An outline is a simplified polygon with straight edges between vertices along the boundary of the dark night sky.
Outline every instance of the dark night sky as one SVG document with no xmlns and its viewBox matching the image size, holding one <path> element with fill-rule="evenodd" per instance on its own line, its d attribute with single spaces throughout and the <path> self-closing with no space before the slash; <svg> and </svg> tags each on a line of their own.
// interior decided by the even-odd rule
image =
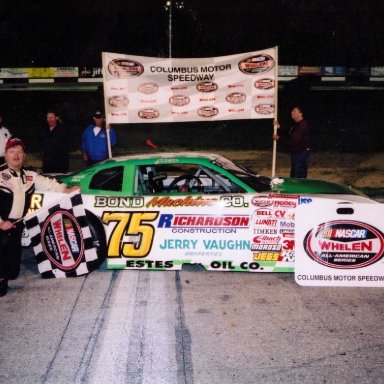
<svg viewBox="0 0 384 384">
<path fill-rule="evenodd" d="M 355 67 L 384 65 L 384 2 L 380 0 L 312 0 L 184 0 L 184 9 L 173 9 L 173 57 L 206 57 L 227 55 L 279 46 L 279 63 L 287 65 L 335 65 Z M 118 0 L 32 0 L 0 0 L 0 44 L 1 48 L 0 67 L 51 66 L 101 66 L 101 52 L 105 51 L 148 56 L 168 57 L 168 13 L 164 8 L 165 0 L 140 0 L 136 1 Z"/>
</svg>

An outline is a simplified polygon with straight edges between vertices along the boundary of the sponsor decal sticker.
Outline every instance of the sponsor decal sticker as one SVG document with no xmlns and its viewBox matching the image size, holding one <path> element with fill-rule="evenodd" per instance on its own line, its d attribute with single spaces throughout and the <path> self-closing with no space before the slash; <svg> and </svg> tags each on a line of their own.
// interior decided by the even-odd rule
<svg viewBox="0 0 384 384">
<path fill-rule="evenodd" d="M 304 249 L 310 258 L 320 264 L 331 268 L 344 269 L 348 269 L 363 268 L 376 262 L 382 258 L 384 254 L 384 241 L 383 234 L 377 229 L 365 223 L 354 221 L 347 221 L 337 220 L 324 223 L 309 231 L 304 238 Z"/>
<path fill-rule="evenodd" d="M 74 216 L 67 211 L 59 210 L 51 214 L 46 220 L 42 229 L 41 236 L 42 247 L 44 252 L 52 263 L 60 269 L 64 271 L 75 269 L 81 262 L 84 252 L 83 236 L 82 235 L 81 229 Z"/>
<path fill-rule="evenodd" d="M 11 175 L 7 173 L 3 172 L 2 175 L 2 179 L 5 181 L 7 181 L 11 179 Z"/>
</svg>

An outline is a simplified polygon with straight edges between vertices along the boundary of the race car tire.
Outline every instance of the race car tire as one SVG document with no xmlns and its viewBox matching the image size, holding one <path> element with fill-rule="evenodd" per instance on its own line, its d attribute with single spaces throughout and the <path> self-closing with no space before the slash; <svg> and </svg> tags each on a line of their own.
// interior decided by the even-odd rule
<svg viewBox="0 0 384 384">
<path fill-rule="evenodd" d="M 100 219 L 90 211 L 86 210 L 86 216 L 87 220 L 93 240 L 93 244 L 96 249 L 98 259 L 100 266 L 104 262 L 107 256 L 107 242 L 104 227 Z"/>
</svg>

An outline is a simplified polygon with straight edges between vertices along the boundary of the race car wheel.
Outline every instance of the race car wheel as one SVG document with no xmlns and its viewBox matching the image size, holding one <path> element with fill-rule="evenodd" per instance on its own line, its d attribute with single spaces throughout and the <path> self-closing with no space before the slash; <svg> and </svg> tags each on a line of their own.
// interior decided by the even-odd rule
<svg viewBox="0 0 384 384">
<path fill-rule="evenodd" d="M 86 216 L 90 230 L 92 236 L 93 244 L 96 249 L 98 259 L 100 266 L 104 262 L 107 256 L 107 245 L 106 236 L 105 232 L 104 227 L 100 219 L 90 211 L 86 210 Z"/>
<path fill-rule="evenodd" d="M 172 190 L 176 188 L 185 187 L 186 191 L 182 190 L 180 191 L 187 192 L 191 192 L 194 186 L 190 184 L 194 179 L 197 183 L 197 186 L 195 187 L 201 194 L 204 190 L 204 187 L 201 180 L 197 177 L 197 176 L 189 174 L 185 174 L 177 177 L 171 182 L 167 189 L 167 192 L 171 192 Z M 177 186 L 177 184 L 181 182 L 181 181 L 185 181 L 181 186 Z"/>
</svg>

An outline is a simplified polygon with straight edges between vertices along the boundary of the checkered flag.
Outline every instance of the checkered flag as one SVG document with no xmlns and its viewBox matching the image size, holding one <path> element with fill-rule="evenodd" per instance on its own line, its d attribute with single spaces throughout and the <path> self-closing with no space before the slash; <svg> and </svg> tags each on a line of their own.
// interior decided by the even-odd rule
<svg viewBox="0 0 384 384">
<path fill-rule="evenodd" d="M 53 204 L 49 207 L 44 207 L 36 211 L 33 215 L 27 216 L 24 220 L 31 239 L 31 245 L 33 248 L 39 271 L 44 278 L 59 278 L 74 277 L 84 275 L 98 268 L 99 264 L 96 250 L 93 245 L 92 235 L 87 220 L 80 191 L 76 191 L 66 195 L 56 203 Z"/>
</svg>

